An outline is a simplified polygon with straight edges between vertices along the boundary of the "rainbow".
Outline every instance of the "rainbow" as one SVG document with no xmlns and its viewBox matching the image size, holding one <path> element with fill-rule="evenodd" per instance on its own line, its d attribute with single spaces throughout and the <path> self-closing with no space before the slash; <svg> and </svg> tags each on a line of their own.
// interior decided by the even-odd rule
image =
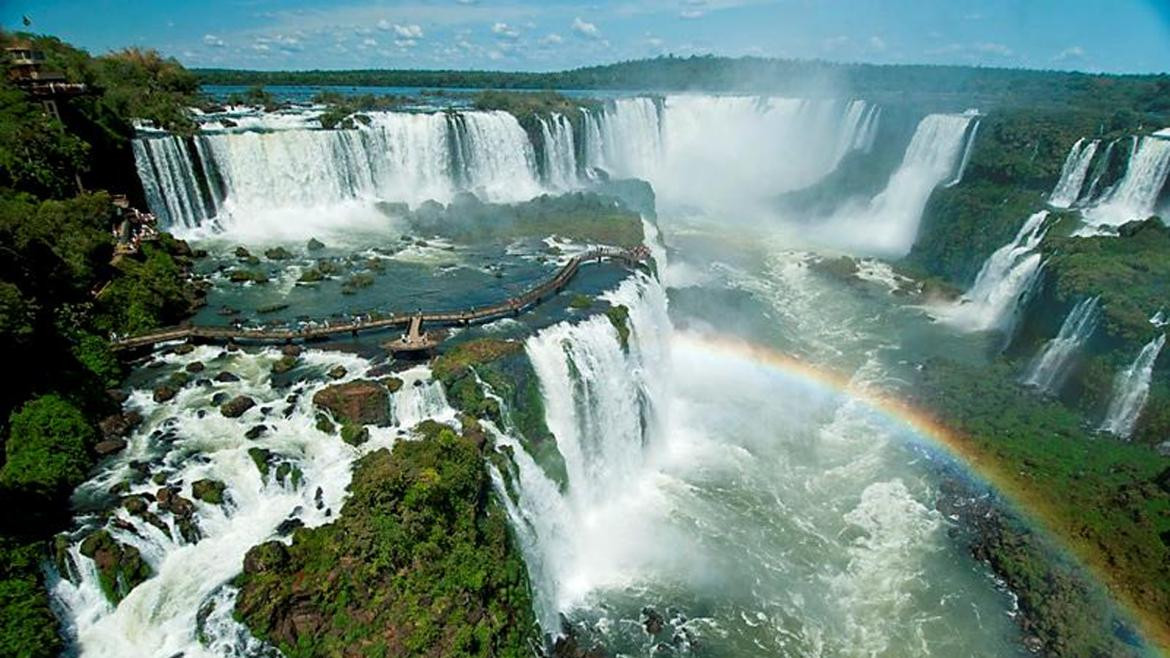
<svg viewBox="0 0 1170 658">
<path fill-rule="evenodd" d="M 1110 586 L 1112 579 L 1102 556 L 1089 546 L 1080 544 L 1057 530 L 1065 525 L 1053 511 L 1049 502 L 1032 487 L 1018 477 L 1018 470 L 988 454 L 967 436 L 949 429 L 936 418 L 901 399 L 878 391 L 859 389 L 846 376 L 824 369 L 773 348 L 730 337 L 680 332 L 673 340 L 681 345 L 777 372 L 861 401 L 893 422 L 911 429 L 915 435 L 968 469 L 970 473 L 1003 496 L 1015 511 L 1024 516 L 1032 526 L 1044 530 L 1048 536 L 1061 540 L 1062 547 L 1082 565 L 1088 573 L 1104 584 L 1118 605 L 1139 628 L 1144 639 L 1164 655 L 1170 655 L 1170 620 L 1161 618 L 1138 605 L 1118 587 Z"/>
</svg>

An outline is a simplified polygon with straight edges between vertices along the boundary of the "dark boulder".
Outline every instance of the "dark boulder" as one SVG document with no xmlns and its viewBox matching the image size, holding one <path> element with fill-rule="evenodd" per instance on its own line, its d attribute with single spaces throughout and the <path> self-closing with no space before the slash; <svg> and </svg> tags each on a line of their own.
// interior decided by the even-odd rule
<svg viewBox="0 0 1170 658">
<path fill-rule="evenodd" d="M 229 383 L 238 382 L 240 378 L 236 375 L 228 371 L 224 371 L 217 374 L 214 378 L 216 382 L 225 383 Z"/>
<path fill-rule="evenodd" d="M 269 541 L 251 548 L 246 554 L 244 560 L 244 573 L 251 574 L 274 572 L 280 572 L 282 568 L 288 564 L 289 555 L 286 547 L 280 541 Z"/>
<path fill-rule="evenodd" d="M 114 454 L 121 451 L 126 448 L 127 442 L 122 439 L 108 439 L 98 442 L 94 447 L 94 451 L 99 457 L 103 457 Z"/>
<path fill-rule="evenodd" d="M 267 426 L 263 424 L 259 424 L 249 429 L 245 434 L 245 438 L 249 440 L 256 440 L 265 434 L 268 430 Z"/>
<path fill-rule="evenodd" d="M 201 479 L 192 483 L 192 496 L 196 499 L 211 504 L 218 505 L 224 502 L 224 492 L 227 486 L 223 482 L 211 479 Z"/>
<path fill-rule="evenodd" d="M 368 380 L 358 380 L 329 386 L 317 392 L 312 399 L 315 405 L 332 413 L 334 417 L 347 424 L 359 424 L 389 425 L 391 418 L 388 393 L 386 387 L 377 382 Z"/>
<path fill-rule="evenodd" d="M 221 412 L 225 417 L 232 418 L 237 418 L 257 404 L 251 397 L 241 395 L 234 398 L 223 404 L 220 408 Z"/>
<path fill-rule="evenodd" d="M 155 388 L 153 392 L 153 400 L 157 403 L 164 403 L 174 398 L 178 391 L 174 387 L 167 385 L 162 385 Z"/>
</svg>

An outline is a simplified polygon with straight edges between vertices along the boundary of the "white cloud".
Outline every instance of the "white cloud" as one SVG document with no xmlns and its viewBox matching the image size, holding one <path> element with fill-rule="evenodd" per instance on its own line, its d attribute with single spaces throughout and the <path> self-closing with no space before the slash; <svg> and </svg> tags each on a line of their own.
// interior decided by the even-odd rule
<svg viewBox="0 0 1170 658">
<path fill-rule="evenodd" d="M 205 34 L 203 38 L 204 44 L 211 47 L 221 48 L 226 46 L 226 43 L 219 37 L 212 34 Z"/>
<path fill-rule="evenodd" d="M 661 48 L 664 44 L 664 40 L 660 38 L 656 37 L 648 37 L 645 42 L 648 45 L 653 48 L 657 49 Z"/>
<path fill-rule="evenodd" d="M 836 36 L 827 38 L 822 41 L 822 49 L 826 51 L 834 51 L 842 48 L 850 44 L 851 40 L 850 37 L 843 35 Z"/>
<path fill-rule="evenodd" d="M 1083 47 L 1076 45 L 1065 49 L 1052 58 L 1053 61 L 1058 62 L 1062 62 L 1072 60 L 1077 60 L 1084 59 L 1086 53 Z"/>
<path fill-rule="evenodd" d="M 599 39 L 601 35 L 599 30 L 596 24 L 585 21 L 576 16 L 570 28 L 582 37 L 593 39 Z"/>
<path fill-rule="evenodd" d="M 680 17 L 684 19 L 695 19 L 699 18 L 703 16 L 705 12 L 701 10 L 691 9 L 680 11 Z"/>
<path fill-rule="evenodd" d="M 376 40 L 372 38 L 365 38 L 360 45 L 360 47 L 376 47 L 378 44 Z"/>
<path fill-rule="evenodd" d="M 394 39 L 394 45 L 401 49 L 406 49 L 414 47 L 417 43 L 417 40 L 413 39 Z"/>
<path fill-rule="evenodd" d="M 881 37 L 875 35 L 871 36 L 868 43 L 871 50 L 876 51 L 883 51 L 886 49 L 887 45 Z"/>
<path fill-rule="evenodd" d="M 491 31 L 499 37 L 505 39 L 518 39 L 520 35 L 519 31 L 514 27 L 504 22 L 497 22 L 492 26 Z"/>
<path fill-rule="evenodd" d="M 538 43 L 542 45 L 555 45 L 563 43 L 564 39 L 557 33 L 550 33 L 538 39 Z"/>
<path fill-rule="evenodd" d="M 423 38 L 424 35 L 421 26 L 414 24 L 401 25 L 396 24 L 392 26 L 394 31 L 400 38 L 413 40 Z"/>
<path fill-rule="evenodd" d="M 989 42 L 975 44 L 974 49 L 979 52 L 989 54 L 1005 57 L 1009 57 L 1015 53 L 1011 48 L 1001 43 Z"/>
<path fill-rule="evenodd" d="M 477 0 L 455 0 L 457 4 L 466 5 L 472 5 L 477 3 Z"/>
</svg>

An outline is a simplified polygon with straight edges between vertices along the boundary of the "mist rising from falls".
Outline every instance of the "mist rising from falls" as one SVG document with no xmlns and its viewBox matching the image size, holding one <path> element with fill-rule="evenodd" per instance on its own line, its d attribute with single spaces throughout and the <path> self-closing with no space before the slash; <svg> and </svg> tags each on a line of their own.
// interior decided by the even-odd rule
<svg viewBox="0 0 1170 658">
<path fill-rule="evenodd" d="M 1058 208 L 1067 208 L 1073 205 L 1079 198 L 1085 180 L 1099 144 L 1098 139 L 1087 142 L 1082 138 L 1073 145 L 1062 168 L 1061 176 L 1049 199 L 1049 205 Z"/>
<path fill-rule="evenodd" d="M 1045 344 L 1031 366 L 1023 382 L 1049 394 L 1057 392 L 1063 384 L 1074 356 L 1084 346 L 1095 330 L 1099 321 L 1099 297 L 1095 296 L 1079 301 L 1065 318 L 1057 335 Z"/>
<path fill-rule="evenodd" d="M 1158 201 L 1170 175 L 1170 139 L 1148 136 L 1136 138 L 1124 176 L 1116 185 L 1084 211 L 1083 215 L 1089 225 L 1097 228 L 1118 226 L 1129 221 L 1144 220 L 1155 213 Z"/>
<path fill-rule="evenodd" d="M 871 150 L 879 124 L 881 109 L 866 102 L 735 96 L 675 95 L 660 101 L 648 98 L 618 99 L 601 111 L 586 111 L 584 118 L 584 164 L 623 177 L 631 176 L 647 179 L 668 203 L 722 211 L 749 206 L 787 191 L 808 186 L 831 172 L 848 152 Z"/>
<path fill-rule="evenodd" d="M 1122 438 L 1128 438 L 1133 433 L 1149 395 L 1149 390 L 1154 366 L 1166 341 L 1166 334 L 1162 334 L 1143 346 L 1133 363 L 1120 373 L 1115 381 L 1113 393 L 1105 419 L 1099 429 Z"/>
<path fill-rule="evenodd" d="M 896 257 L 907 254 L 916 238 L 924 209 L 932 191 L 943 182 L 960 179 L 965 147 L 973 142 L 973 114 L 953 115 L 934 114 L 923 118 L 918 125 L 898 168 L 891 176 L 884 190 L 864 205 L 851 204 L 812 229 L 818 241 L 856 253 Z"/>
<path fill-rule="evenodd" d="M 1037 212 L 1027 219 L 1012 241 L 996 250 L 984 263 L 973 284 L 956 305 L 943 312 L 943 318 L 951 324 L 968 331 L 998 330 L 1010 336 L 1018 314 L 1038 278 L 1043 258 L 1037 249 L 1047 231 L 1046 222 L 1049 213 L 1045 210 Z"/>
</svg>

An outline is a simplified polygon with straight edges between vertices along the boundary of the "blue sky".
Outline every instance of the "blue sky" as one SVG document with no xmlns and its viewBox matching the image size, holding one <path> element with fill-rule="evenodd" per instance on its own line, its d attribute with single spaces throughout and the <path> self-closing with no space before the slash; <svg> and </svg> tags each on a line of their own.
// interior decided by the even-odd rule
<svg viewBox="0 0 1170 658">
<path fill-rule="evenodd" d="M 461 68 L 552 70 L 669 53 L 778 56 L 851 62 L 961 64 L 1115 72 L 1167 72 L 1170 68 L 1170 0 L 595 0 L 591 2 L 516 0 L 385 0 L 381 1 L 271 0 L 89 0 L 84 2 L 1 0 L 0 18 L 6 28 L 19 28 L 22 16 L 30 16 L 35 31 L 56 34 L 97 54 L 129 45 L 153 47 L 192 66 L 270 69 L 331 68 Z"/>
</svg>

